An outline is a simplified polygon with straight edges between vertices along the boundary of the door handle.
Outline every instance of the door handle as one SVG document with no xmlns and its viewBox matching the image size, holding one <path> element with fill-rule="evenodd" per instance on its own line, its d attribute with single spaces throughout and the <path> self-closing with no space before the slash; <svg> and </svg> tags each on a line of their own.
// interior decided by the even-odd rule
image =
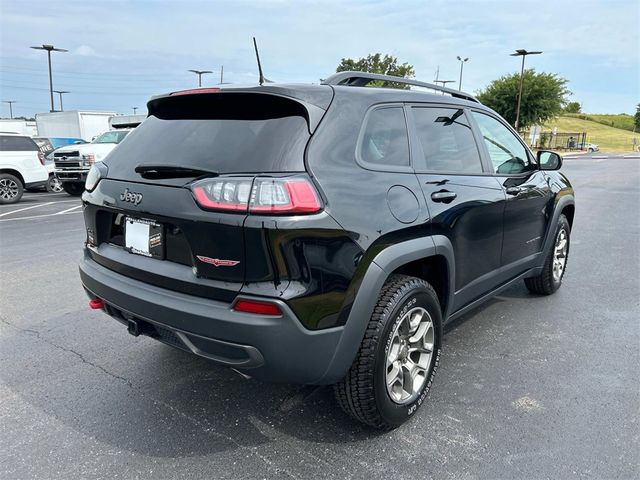
<svg viewBox="0 0 640 480">
<path fill-rule="evenodd" d="M 522 188 L 517 186 L 511 186 L 513 187 L 509 187 L 506 189 L 506 193 L 510 195 L 518 195 L 522 190 Z"/>
<path fill-rule="evenodd" d="M 431 199 L 435 202 L 445 203 L 449 203 L 454 200 L 458 195 L 454 192 L 447 191 L 442 189 L 441 191 L 435 192 L 431 194 Z"/>
</svg>

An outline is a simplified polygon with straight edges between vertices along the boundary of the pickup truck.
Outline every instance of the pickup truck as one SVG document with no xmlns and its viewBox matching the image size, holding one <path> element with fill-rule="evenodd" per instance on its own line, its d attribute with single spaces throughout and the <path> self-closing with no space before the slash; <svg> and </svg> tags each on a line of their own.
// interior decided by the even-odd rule
<svg viewBox="0 0 640 480">
<path fill-rule="evenodd" d="M 102 161 L 127 135 L 132 130 L 128 129 L 120 129 L 106 132 L 95 138 L 91 143 L 70 145 L 65 147 L 60 148 L 54 151 L 55 173 L 56 177 L 62 182 L 62 187 L 68 194 L 77 196 L 83 194 L 86 177 L 92 165 L 96 162 Z"/>
</svg>

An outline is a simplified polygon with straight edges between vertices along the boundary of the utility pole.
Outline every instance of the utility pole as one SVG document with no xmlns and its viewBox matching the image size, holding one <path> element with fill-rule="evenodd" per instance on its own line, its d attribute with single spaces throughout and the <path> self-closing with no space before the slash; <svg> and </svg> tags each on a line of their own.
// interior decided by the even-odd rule
<svg viewBox="0 0 640 480">
<path fill-rule="evenodd" d="M 542 54 L 542 51 L 528 51 L 524 49 L 517 49 L 514 53 L 509 56 L 522 56 L 522 62 L 520 80 L 519 87 L 519 91 L 517 101 L 517 107 L 516 118 L 514 126 L 516 131 L 518 131 L 521 102 L 523 87 L 525 56 L 530 55 Z"/>
<path fill-rule="evenodd" d="M 51 107 L 50 111 L 53 112 L 55 111 L 54 105 L 53 92 L 52 71 L 51 62 L 51 51 L 62 52 L 69 52 L 65 49 L 56 48 L 52 45 L 43 45 L 39 47 L 29 47 L 37 50 L 42 50 L 47 51 L 48 59 L 49 83 L 50 97 Z"/>
<path fill-rule="evenodd" d="M 63 91 L 53 90 L 54 93 L 58 93 L 59 95 L 60 110 L 61 112 L 64 111 L 63 108 L 63 104 L 62 95 L 67 93 L 71 93 L 68 91 Z"/>
<path fill-rule="evenodd" d="M 12 100 L 10 101 L 3 101 L 3 103 L 5 103 L 9 104 L 10 114 L 10 118 L 13 119 L 12 106 L 13 103 L 15 103 L 17 102 Z"/>
<path fill-rule="evenodd" d="M 220 79 L 220 84 L 223 84 L 224 82 L 223 77 L 224 71 L 224 67 L 222 64 L 221 68 Z"/>
<path fill-rule="evenodd" d="M 203 74 L 205 74 L 214 73 L 211 71 L 203 71 L 191 69 L 187 71 L 189 71 L 195 73 L 198 77 L 198 86 L 201 87 L 202 85 L 201 79 Z"/>
<path fill-rule="evenodd" d="M 132 106 L 134 107 L 130 107 L 133 109 L 133 114 L 136 115 L 136 110 L 137 112 L 138 107 Z"/>
<path fill-rule="evenodd" d="M 459 56 L 457 56 L 457 58 L 460 62 L 460 68 L 459 87 L 459 91 L 461 91 L 462 83 L 463 71 L 464 63 L 468 61 L 469 59 L 468 57 L 464 58 L 464 59 Z"/>
</svg>

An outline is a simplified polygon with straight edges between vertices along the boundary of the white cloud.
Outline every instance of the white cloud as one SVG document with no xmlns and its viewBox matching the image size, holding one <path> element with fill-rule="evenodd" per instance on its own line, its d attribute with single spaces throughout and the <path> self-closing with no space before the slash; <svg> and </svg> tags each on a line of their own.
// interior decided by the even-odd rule
<svg viewBox="0 0 640 480">
<path fill-rule="evenodd" d="M 95 50 L 89 46 L 87 45 L 82 45 L 73 50 L 73 53 L 82 56 L 95 56 L 96 54 Z"/>
<path fill-rule="evenodd" d="M 225 82 L 244 82 L 257 76 L 251 36 L 257 36 L 266 77 L 278 81 L 315 82 L 333 72 L 342 57 L 360 57 L 375 52 L 390 53 L 415 66 L 417 77 L 430 82 L 439 64 L 441 78 L 458 80 L 457 54 L 471 58 L 465 66 L 464 89 L 473 92 L 499 76 L 519 70 L 518 60 L 508 55 L 516 48 L 543 50 L 543 55 L 527 58 L 527 65 L 541 71 L 556 72 L 570 80 L 569 88 L 576 93 L 576 99 L 589 106 L 590 98 L 578 98 L 578 94 L 592 96 L 616 91 L 616 97 L 608 96 L 611 112 L 630 110 L 637 101 L 639 58 L 636 51 L 639 41 L 637 23 L 639 3 L 635 0 L 578 0 L 562 3 L 555 0 L 431 1 L 393 0 L 361 2 L 331 0 L 286 2 L 281 0 L 208 2 L 200 1 L 53 1 L 43 2 L 0 0 L 0 67 L 37 70 L 42 67 L 42 56 L 26 50 L 33 43 L 50 43 L 72 51 L 55 57 L 55 72 L 83 72 L 81 76 L 69 79 L 69 88 L 76 92 L 108 90 L 124 95 L 135 92 L 157 93 L 193 84 L 193 75 L 186 71 L 192 68 L 219 71 L 220 65 L 225 65 Z"/>
</svg>

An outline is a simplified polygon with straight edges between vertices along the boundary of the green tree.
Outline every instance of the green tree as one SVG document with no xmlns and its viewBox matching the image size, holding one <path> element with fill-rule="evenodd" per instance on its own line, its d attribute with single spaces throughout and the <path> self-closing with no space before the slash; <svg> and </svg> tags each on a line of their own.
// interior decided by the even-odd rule
<svg viewBox="0 0 640 480">
<path fill-rule="evenodd" d="M 634 121 L 635 131 L 640 132 L 640 104 L 638 104 L 636 108 L 636 112 L 634 116 Z"/>
<path fill-rule="evenodd" d="M 360 58 L 356 60 L 348 58 L 343 58 L 337 68 L 335 72 L 350 71 L 358 71 L 396 76 L 406 78 L 410 78 L 414 77 L 415 73 L 414 67 L 407 63 L 398 64 L 397 58 L 390 55 L 376 53 L 371 54 L 364 58 Z M 392 82 L 378 82 L 376 81 L 369 84 L 371 86 L 380 86 L 404 89 L 408 89 L 410 86 Z"/>
<path fill-rule="evenodd" d="M 520 128 L 525 128 L 533 125 L 542 123 L 561 114 L 567 102 L 566 98 L 571 92 L 566 88 L 567 80 L 551 73 L 536 73 L 534 69 L 527 69 L 524 73 L 523 91 L 520 112 Z M 491 82 L 485 89 L 477 92 L 478 99 L 484 104 L 495 110 L 506 119 L 509 123 L 514 124 L 516 118 L 517 100 L 520 78 L 520 73 L 514 73 L 500 78 Z"/>
<path fill-rule="evenodd" d="M 564 109 L 564 112 L 569 113 L 581 113 L 581 104 L 578 102 L 569 102 Z"/>
</svg>

